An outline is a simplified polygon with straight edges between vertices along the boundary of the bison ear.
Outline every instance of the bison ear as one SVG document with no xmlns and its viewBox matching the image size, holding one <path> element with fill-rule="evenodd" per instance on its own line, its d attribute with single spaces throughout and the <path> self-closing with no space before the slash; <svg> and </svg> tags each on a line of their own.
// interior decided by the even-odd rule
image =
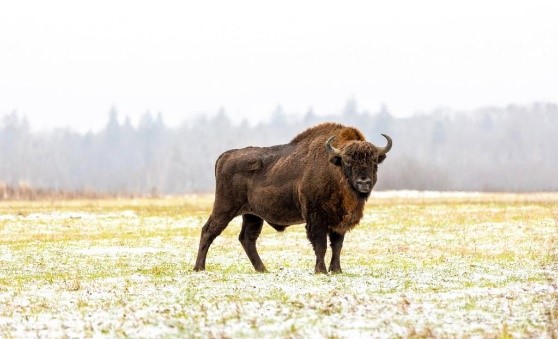
<svg viewBox="0 0 558 339">
<path fill-rule="evenodd" d="M 379 164 L 383 162 L 385 160 L 386 156 L 387 155 L 383 154 L 378 157 L 378 161 L 377 163 Z"/>
<path fill-rule="evenodd" d="M 342 165 L 341 164 L 342 160 L 340 156 L 330 156 L 329 161 L 335 165 L 338 166 Z"/>
</svg>

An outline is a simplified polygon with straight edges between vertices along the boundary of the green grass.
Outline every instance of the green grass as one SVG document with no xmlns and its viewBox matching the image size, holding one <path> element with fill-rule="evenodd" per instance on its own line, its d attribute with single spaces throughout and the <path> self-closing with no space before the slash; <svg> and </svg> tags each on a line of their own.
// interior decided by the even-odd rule
<svg viewBox="0 0 558 339">
<path fill-rule="evenodd" d="M 380 195 L 369 200 L 362 223 L 346 236 L 342 255 L 343 275 L 316 275 L 312 273 L 315 258 L 302 225 L 291 227 L 281 234 L 266 226 L 258 242 L 259 251 L 270 273 L 260 275 L 254 271 L 237 238 L 241 221 L 236 218 L 210 248 L 206 272 L 192 272 L 200 231 L 211 210 L 212 196 L 193 196 L 159 199 L 77 200 L 65 201 L 0 202 L 0 337 L 44 336 L 51 337 L 100 335 L 142 337 L 165 336 L 210 337 L 300 337 L 315 336 L 333 338 L 361 335 L 376 337 L 476 336 L 495 337 L 558 336 L 558 300 L 556 286 L 558 279 L 558 194 L 481 194 L 443 195 L 411 197 Z"/>
</svg>

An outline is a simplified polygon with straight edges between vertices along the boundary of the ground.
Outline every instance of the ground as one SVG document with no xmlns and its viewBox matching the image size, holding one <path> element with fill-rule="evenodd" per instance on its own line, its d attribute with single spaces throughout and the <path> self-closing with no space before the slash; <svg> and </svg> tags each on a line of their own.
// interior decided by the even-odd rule
<svg viewBox="0 0 558 339">
<path fill-rule="evenodd" d="M 558 252 L 558 194 L 515 194 L 375 192 L 368 201 L 363 221 L 346 237 L 341 259 L 344 273 L 337 275 L 313 275 L 314 255 L 302 225 L 292 226 L 281 234 L 266 226 L 258 242 L 260 254 L 270 273 L 255 273 L 237 238 L 241 220 L 235 219 L 209 250 L 206 272 L 192 272 L 201 228 L 211 210 L 213 196 L 194 196 L 148 199 L 0 202 L 0 337 L 81 337 L 104 336 L 155 337 L 362 337 L 558 337 Z"/>
</svg>

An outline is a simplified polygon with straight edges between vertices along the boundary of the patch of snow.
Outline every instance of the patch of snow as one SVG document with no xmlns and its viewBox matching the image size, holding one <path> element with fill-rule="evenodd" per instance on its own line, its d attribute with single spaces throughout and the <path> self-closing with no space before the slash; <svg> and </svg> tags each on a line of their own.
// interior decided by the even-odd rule
<svg viewBox="0 0 558 339">
<path fill-rule="evenodd" d="M 100 213 L 78 212 L 59 212 L 37 213 L 32 213 L 26 216 L 20 217 L 24 220 L 28 220 L 33 221 L 37 220 L 46 221 L 55 221 L 73 219 L 79 219 L 90 220 L 99 219 L 122 218 L 138 218 L 137 214 L 133 211 L 129 210 L 124 210 L 126 211 L 107 213 Z"/>
<path fill-rule="evenodd" d="M 12 261 L 14 260 L 12 252 L 8 246 L 1 246 L 0 249 L 0 262 L 3 261 Z"/>
<path fill-rule="evenodd" d="M 372 198 L 464 198 L 479 197 L 486 193 L 479 192 L 475 192 L 453 191 L 449 192 L 437 191 L 429 191 L 407 190 L 398 190 L 394 191 L 373 191 L 371 197 Z"/>
<path fill-rule="evenodd" d="M 0 221 L 13 221 L 17 220 L 17 216 L 16 215 L 6 214 L 1 214 L 0 217 Z"/>
<path fill-rule="evenodd" d="M 165 252 L 165 250 L 160 248 L 142 247 L 123 247 L 115 246 L 113 247 L 93 247 L 76 251 L 75 253 L 85 255 L 95 256 L 98 255 L 105 255 L 114 256 L 124 254 L 132 254 L 139 255 L 137 254 L 156 253 Z"/>
</svg>

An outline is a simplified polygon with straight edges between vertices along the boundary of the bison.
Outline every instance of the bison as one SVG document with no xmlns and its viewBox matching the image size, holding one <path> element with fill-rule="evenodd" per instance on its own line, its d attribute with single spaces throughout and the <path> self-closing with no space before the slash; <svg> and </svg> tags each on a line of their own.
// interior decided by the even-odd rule
<svg viewBox="0 0 558 339">
<path fill-rule="evenodd" d="M 329 235 L 332 254 L 329 271 L 333 273 L 341 273 L 340 256 L 345 234 L 357 225 L 362 217 L 364 205 L 377 180 L 377 167 L 386 157 L 386 153 L 392 148 L 392 139 L 383 133 L 387 141 L 386 147 L 378 147 L 367 141 L 358 129 L 335 123 L 323 123 L 304 131 L 287 144 L 268 147 L 249 147 L 227 151 L 220 155 L 215 163 L 216 187 L 215 199 L 212 212 L 202 229 L 194 271 L 204 270 L 208 250 L 213 241 L 227 226 L 234 217 L 242 215 L 242 224 L 239 240 L 256 271 L 267 272 L 257 251 L 256 241 L 261 232 L 264 220 L 277 231 L 283 231 L 290 225 L 305 223 L 307 236 L 313 247 L 316 256 L 315 273 L 327 273 L 324 259 Z"/>
</svg>

